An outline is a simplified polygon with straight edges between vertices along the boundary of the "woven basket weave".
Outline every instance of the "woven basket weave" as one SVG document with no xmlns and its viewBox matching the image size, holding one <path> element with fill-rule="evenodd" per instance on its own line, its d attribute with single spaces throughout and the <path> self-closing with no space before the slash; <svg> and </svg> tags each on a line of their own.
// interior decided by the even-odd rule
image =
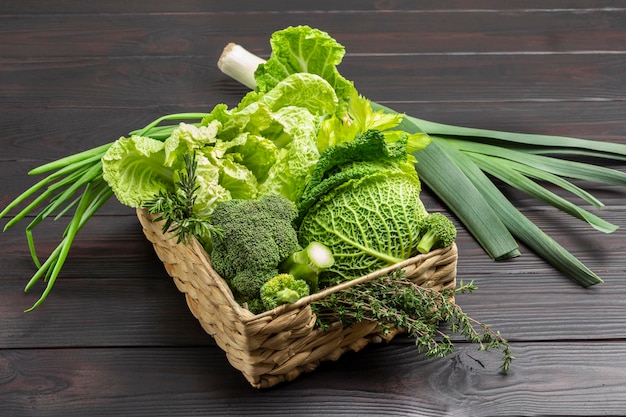
<svg viewBox="0 0 626 417">
<path fill-rule="evenodd" d="M 419 285 L 437 290 L 452 289 L 456 284 L 457 249 L 455 245 L 418 256 L 360 278 L 328 288 L 297 301 L 257 315 L 243 308 L 236 302 L 228 285 L 212 268 L 208 254 L 194 238 L 186 245 L 176 243 L 176 239 L 162 233 L 162 224 L 153 222 L 154 217 L 144 210 L 138 209 L 137 214 L 147 238 L 152 243 L 157 254 L 180 291 L 185 294 L 187 303 L 193 315 L 198 319 L 204 330 L 214 338 L 219 347 L 225 351 L 230 364 L 241 372 L 254 388 L 267 388 L 284 381 L 292 380 L 302 373 L 314 370 L 322 361 L 336 360 L 347 351 L 358 351 L 368 344 L 391 340 L 397 332 L 384 337 L 375 323 L 365 321 L 345 329 L 340 323 L 335 323 L 325 330 L 315 326 L 316 318 L 309 304 L 343 289 L 387 274 L 397 269 L 404 269 L 406 276 Z"/>
</svg>

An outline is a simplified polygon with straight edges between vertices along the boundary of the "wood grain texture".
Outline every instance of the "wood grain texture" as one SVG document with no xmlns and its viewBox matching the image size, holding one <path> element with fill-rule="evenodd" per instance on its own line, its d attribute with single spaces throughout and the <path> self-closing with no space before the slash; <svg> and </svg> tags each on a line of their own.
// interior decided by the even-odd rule
<svg viewBox="0 0 626 417">
<path fill-rule="evenodd" d="M 626 194 L 623 187 L 583 184 L 607 205 L 598 214 L 622 228 L 606 236 L 526 195 L 501 187 L 523 212 L 606 281 L 586 290 L 569 281 L 522 245 L 522 257 L 503 262 L 492 262 L 465 229 L 458 230 L 458 279 L 474 280 L 480 289 L 456 299 L 467 313 L 501 331 L 511 342 L 516 360 L 508 377 L 498 373 L 498 352 L 485 353 L 455 337 L 457 351 L 449 358 L 430 360 L 416 352 L 412 341 L 404 337 L 345 356 L 287 384 L 264 391 L 253 390 L 194 319 L 143 235 L 133 210 L 111 200 L 79 235 L 53 292 L 39 310 L 23 314 L 44 289 L 41 282 L 25 295 L 22 289 L 34 271 L 21 225 L 0 234 L 0 416 L 187 416 L 302 415 L 417 416 L 626 415 L 626 238 Z M 0 4 L 0 207 L 5 205 L 37 179 L 26 174 L 36 166 L 65 155 L 107 143 L 167 113 L 211 110 L 216 103 L 236 104 L 247 90 L 220 73 L 214 65 L 225 44 L 234 40 L 264 58 L 269 54 L 269 34 L 288 25 L 309 24 L 328 31 L 348 48 L 340 70 L 369 98 L 426 120 L 474 127 L 569 136 L 626 143 L 626 7 L 616 0 L 445 0 L 424 3 L 406 0 L 280 1 L 233 0 L 226 2 L 148 0 L 91 2 L 25 0 Z M 40 227 L 35 236 L 42 256 L 54 249 L 64 225 L 62 221 Z M 427 188 L 421 196 L 429 210 L 449 212 Z M 605 162 L 606 166 L 625 171 L 626 161 Z"/>
<path fill-rule="evenodd" d="M 347 49 L 347 55 L 387 55 L 400 54 L 435 55 L 526 54 L 564 54 L 573 52 L 591 54 L 603 52 L 622 53 L 625 40 L 621 27 L 626 23 L 626 10 L 608 10 L 603 8 L 558 10 L 528 8 L 520 10 L 449 10 L 399 9 L 386 11 L 387 19 L 377 19 L 380 11 L 347 8 L 340 12 L 327 11 L 314 14 L 294 11 L 294 20 L 315 26 L 332 33 Z M 275 11 L 263 11 L 240 13 L 222 13 L 207 8 L 191 13 L 79 13 L 56 16 L 37 14 L 19 14 L 6 19 L 2 27 L 5 41 L 0 47 L 0 54 L 6 58 L 39 59 L 101 57 L 182 55 L 209 56 L 229 42 L 237 42 L 256 52 L 267 53 L 267 31 L 282 29 L 284 25 L 284 15 Z M 41 31 L 52 34 L 45 41 L 46 48 L 42 49 Z M 372 27 L 371 22 L 377 20 L 378 24 Z M 238 29 L 245 24 L 245 30 Z"/>
<path fill-rule="evenodd" d="M 358 353 L 344 356 L 339 362 L 325 364 L 314 372 L 274 389 L 257 391 L 247 385 L 216 348 L 151 348 L 22 350 L 3 350 L 0 354 L 0 378 L 4 388 L 0 396 L 5 411 L 16 417 L 36 415 L 55 416 L 80 415 L 106 416 L 115 415 L 153 415 L 157 416 L 188 415 L 274 416 L 282 414 L 308 416 L 332 415 L 339 416 L 426 416 L 611 415 L 620 415 L 623 411 L 623 376 L 626 371 L 622 359 L 626 352 L 622 343 L 527 344 L 513 343 L 519 365 L 508 376 L 498 373 L 498 356 L 476 351 L 475 347 L 462 345 L 449 358 L 430 360 L 417 353 L 411 344 L 398 342 L 385 346 L 371 346 Z M 594 362 L 579 361 L 590 351 L 594 352 Z M 18 398 L 30 398 L 27 404 Z"/>
<path fill-rule="evenodd" d="M 356 87 L 374 101 L 471 102 L 566 101 L 621 101 L 626 92 L 626 72 L 624 55 L 602 54 L 590 56 L 575 55 L 540 55 L 452 56 L 432 55 L 427 57 L 400 55 L 391 60 L 386 56 L 348 56 L 341 66 L 342 73 L 354 80 Z M 8 62 L 0 68 L 0 88 L 4 93 L 0 98 L 0 107 L 25 107 L 48 108 L 71 107 L 140 108 L 145 102 L 165 106 L 186 103 L 187 108 L 210 111 L 216 102 L 234 102 L 233 98 L 221 90 L 222 86 L 232 86 L 216 67 L 219 54 L 211 57 L 182 56 L 110 58 L 65 58 Z M 242 88 L 233 87 L 239 94 Z"/>
</svg>

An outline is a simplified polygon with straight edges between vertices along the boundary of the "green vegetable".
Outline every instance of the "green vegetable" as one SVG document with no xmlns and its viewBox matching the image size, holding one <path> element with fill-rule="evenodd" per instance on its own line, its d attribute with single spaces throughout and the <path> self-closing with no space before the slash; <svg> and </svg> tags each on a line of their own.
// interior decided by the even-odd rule
<svg viewBox="0 0 626 417">
<path fill-rule="evenodd" d="M 377 130 L 369 130 L 363 133 L 358 134 L 350 142 L 343 142 L 327 148 L 321 155 L 306 185 L 303 195 L 297 203 L 299 212 L 301 217 L 323 196 L 342 184 L 351 180 L 358 180 L 377 173 L 382 173 L 386 175 L 400 174 L 404 172 L 413 175 L 415 171 L 411 163 L 414 159 L 406 154 L 407 139 L 406 135 L 394 143 L 388 143 L 383 133 Z"/>
<path fill-rule="evenodd" d="M 217 206 L 211 216 L 211 225 L 221 232 L 212 241 L 210 252 L 212 264 L 217 273 L 227 281 L 233 290 L 245 297 L 258 299 L 261 286 L 278 273 L 278 265 L 293 253 L 301 249 L 292 223 L 297 214 L 293 203 L 281 195 L 266 195 L 257 200 L 245 200 L 235 199 L 224 202 Z"/>
<path fill-rule="evenodd" d="M 434 249 L 450 246 L 455 241 L 457 233 L 456 227 L 454 225 L 446 216 L 441 213 L 432 213 L 425 217 L 421 225 L 421 231 L 422 235 L 417 246 L 418 253 L 427 253 Z"/>
<path fill-rule="evenodd" d="M 253 198 L 268 194 L 280 194 L 293 201 L 297 200 L 303 191 L 305 182 L 319 157 L 316 138 L 321 120 L 337 111 L 337 96 L 328 82 L 315 74 L 293 74 L 277 83 L 272 90 L 263 93 L 253 92 L 244 97 L 238 107 L 228 110 L 225 105 L 219 105 L 205 118 L 204 123 L 219 122 L 221 126 L 218 136 L 218 142 L 206 156 L 217 166 L 221 167 L 224 160 L 234 167 L 247 170 L 254 174 L 254 180 L 246 181 L 245 185 L 255 181 L 257 196 L 249 195 L 232 198 Z"/>
<path fill-rule="evenodd" d="M 420 199 L 420 182 L 406 151 L 406 142 L 400 141 L 386 146 L 382 132 L 368 131 L 353 141 L 331 147 L 324 151 L 312 176 L 311 189 L 306 190 L 302 200 L 312 202 L 300 206 L 300 222 L 298 234 L 302 246 L 315 241 L 332 248 L 335 263 L 319 276 L 325 285 L 355 278 L 415 255 L 420 233 L 420 225 L 427 213 Z M 346 171 L 363 175 L 343 175 Z"/>
<path fill-rule="evenodd" d="M 525 243 L 539 255 L 568 277 L 584 286 L 590 286 L 603 281 L 599 277 L 523 215 L 484 173 L 498 177 L 514 187 L 529 193 L 586 222 L 602 232 L 612 233 L 617 227 L 548 190 L 534 180 L 550 182 L 570 192 L 597 207 L 603 204 L 591 194 L 567 181 L 566 177 L 610 184 L 626 185 L 626 174 L 616 170 L 570 160 L 574 157 L 589 157 L 619 160 L 626 159 L 626 145 L 557 136 L 525 134 L 470 128 L 437 123 L 405 115 L 397 129 L 413 134 L 428 134 L 433 142 L 426 148 L 414 153 L 420 162 L 415 166 L 420 178 L 456 215 L 492 258 L 498 260 L 520 256 L 516 238 Z M 332 43 L 329 35 L 306 26 L 299 26 L 276 34 L 271 46 L 293 44 L 303 38 L 318 45 L 333 44 L 325 50 L 315 51 L 322 57 L 331 53 L 337 58 L 343 55 L 336 43 Z M 283 74 L 294 68 L 321 74 L 314 65 L 298 66 L 291 63 L 301 58 L 295 49 L 293 53 L 272 53 L 268 61 L 259 65 L 265 68 L 280 68 L 284 62 L 283 71 L 272 71 L 274 82 L 278 82 Z M 342 121 L 331 118 L 322 124 L 318 138 L 320 149 L 341 142 L 343 132 L 350 129 Z M 229 68 L 220 68 L 228 75 L 239 77 L 231 69 L 244 67 L 250 62 L 259 62 L 259 58 L 242 49 L 234 59 L 224 56 L 224 60 L 229 62 Z M 398 113 L 382 105 L 371 103 L 371 112 L 389 120 Z M 348 100 L 349 109 L 357 96 L 353 91 Z M 328 60 L 336 67 L 341 60 Z M 316 60 L 317 55 L 311 55 L 306 61 Z M 250 88 L 259 88 L 252 82 L 248 82 Z"/>
<path fill-rule="evenodd" d="M 218 105 L 209 113 L 204 115 L 199 125 L 181 123 L 163 140 L 136 135 L 116 141 L 102 159 L 105 179 L 112 188 L 119 202 L 136 208 L 161 191 L 175 191 L 176 176 L 181 170 L 185 153 L 196 152 L 198 193 L 194 206 L 194 212 L 200 216 L 209 216 L 217 204 L 232 199 L 254 199 L 266 194 L 279 194 L 294 200 L 301 194 L 306 179 L 319 156 L 315 140 L 320 119 L 336 112 L 338 103 L 335 92 L 328 82 L 314 74 L 301 73 L 291 75 L 281 80 L 270 91 L 246 95 L 238 107 L 228 110 L 225 105 Z"/>
<path fill-rule="evenodd" d="M 30 171 L 28 175 L 39 175 L 54 171 L 18 196 L 0 213 L 2 218 L 31 197 L 37 196 L 5 225 L 4 230 L 14 225 L 31 213 L 37 212 L 26 228 L 27 241 L 34 264 L 38 268 L 25 287 L 25 291 L 29 291 L 43 276 L 46 282 L 46 286 L 41 296 L 28 311 L 32 311 L 44 301 L 52 289 L 66 260 L 72 244 L 78 232 L 114 193 L 110 187 L 103 179 L 103 169 L 101 159 L 112 145 L 112 142 L 95 148 L 74 154 L 43 165 Z M 42 264 L 38 258 L 32 233 L 34 228 L 46 219 L 51 217 L 55 220 L 71 212 L 72 208 L 74 211 L 58 245 Z M 160 137 L 169 136 L 172 131 L 172 126 L 158 126 L 161 122 L 175 120 L 186 120 L 200 118 L 206 114 L 190 113 L 180 113 L 161 117 L 140 130 L 132 132 L 128 136 Z"/>
<path fill-rule="evenodd" d="M 312 291 L 317 291 L 319 274 L 324 270 L 330 268 L 334 263 L 334 258 L 329 248 L 318 242 L 311 242 L 303 249 L 293 253 L 280 264 L 279 269 L 297 278 L 306 282 Z"/>
<path fill-rule="evenodd" d="M 328 82 L 336 93 L 342 108 L 346 107 L 353 89 L 352 83 L 339 74 L 336 67 L 341 61 L 345 53 L 344 47 L 320 30 L 314 28 L 303 32 L 302 27 L 289 27 L 273 34 L 270 40 L 272 48 L 272 56 L 267 62 L 261 63 L 255 71 L 254 77 L 258 86 L 257 91 L 266 92 L 272 90 L 278 83 L 292 74 L 301 73 L 309 73 L 318 75 Z"/>
<path fill-rule="evenodd" d="M 309 286 L 304 280 L 298 279 L 293 275 L 284 273 L 275 276 L 265 283 L 263 285 L 260 290 L 260 295 L 263 305 L 266 310 L 270 310 L 287 303 L 293 303 L 301 298 L 309 295 Z"/>
<path fill-rule="evenodd" d="M 37 306 L 49 292 L 65 260 L 76 233 L 104 202 L 113 194 L 124 204 L 137 208 L 159 195 L 162 208 L 169 198 L 182 191 L 178 189 L 185 154 L 196 152 L 196 187 L 193 211 L 197 218 L 208 217 L 218 204 L 231 199 L 254 199 L 266 194 L 280 194 L 295 202 L 303 191 L 305 182 L 319 156 L 316 139 L 321 121 L 335 117 L 340 101 L 335 92 L 339 79 L 334 80 L 332 87 L 324 78 L 314 74 L 298 73 L 280 79 L 264 90 L 246 95 L 238 106 L 230 110 L 223 104 L 218 105 L 209 113 L 187 113 L 166 115 L 112 143 L 67 157 L 33 170 L 31 174 L 56 171 L 18 197 L 0 215 L 5 215 L 29 197 L 42 192 L 7 224 L 6 228 L 15 224 L 42 205 L 47 204 L 26 228 L 29 249 L 38 270 L 28 285 L 27 290 L 43 275 L 48 281 L 46 291 Z M 47 217 L 54 215 L 58 218 L 77 208 L 81 193 L 86 200 L 84 213 L 75 212 L 61 243 L 44 264 L 40 263 L 36 254 L 32 230 Z M 174 199 L 170 199 L 170 209 L 177 205 Z"/>
<path fill-rule="evenodd" d="M 148 137 L 132 136 L 128 138 L 122 138 L 114 142 L 102 158 L 103 164 L 103 178 L 111 187 L 119 201 L 123 204 L 133 207 L 139 207 L 143 201 L 150 199 L 161 190 L 172 190 L 174 186 L 173 176 L 175 169 L 164 165 L 165 159 L 164 143 Z"/>
</svg>

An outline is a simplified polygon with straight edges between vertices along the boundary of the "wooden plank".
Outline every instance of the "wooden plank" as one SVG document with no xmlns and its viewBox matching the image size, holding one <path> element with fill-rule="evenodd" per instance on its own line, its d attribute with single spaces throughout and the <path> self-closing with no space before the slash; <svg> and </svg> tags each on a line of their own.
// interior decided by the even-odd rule
<svg viewBox="0 0 626 417">
<path fill-rule="evenodd" d="M 567 12 L 530 8 L 513 12 L 505 10 L 457 10 L 443 8 L 435 11 L 421 10 L 403 10 L 389 11 L 393 19 L 381 20 L 377 11 L 350 9 L 342 11 L 323 11 L 307 17 L 306 24 L 326 30 L 347 48 L 348 54 L 442 54 L 461 53 L 465 54 L 522 53 L 590 53 L 597 50 L 623 52 L 626 38 L 619 29 L 626 24 L 626 10 L 596 8 L 582 12 L 574 9 Z M 0 47 L 0 57 L 18 59 L 73 57 L 183 55 L 204 56 L 222 48 L 229 42 L 237 42 L 256 52 L 267 53 L 271 32 L 284 28 L 285 11 L 228 13 L 206 9 L 188 13 L 160 13 L 140 14 L 136 13 L 114 14 L 95 12 L 59 16 L 47 14 L 23 14 L 5 18 L 0 33 L 4 40 Z M 344 25 L 346 20 L 352 21 L 349 26 Z"/>
<path fill-rule="evenodd" d="M 24 313 L 40 295 L 42 288 L 36 287 L 27 294 L 22 293 L 26 279 L 9 280 L 4 278 L 0 294 L 2 318 L 2 331 L 0 335 L 0 349 L 22 348 L 78 347 L 83 348 L 100 347 L 117 348 L 122 346 L 212 346 L 216 343 L 201 327 L 188 309 L 183 295 L 176 288 L 161 266 L 160 273 L 145 277 L 134 276 L 131 270 L 126 278 L 89 278 L 89 272 L 84 272 L 84 278 L 76 279 L 61 276 L 47 300 L 33 312 Z M 147 269 L 151 269 L 151 262 L 147 259 L 143 264 Z"/>
<path fill-rule="evenodd" d="M 22 311 L 32 305 L 44 287 L 40 283 L 26 296 L 21 291 L 34 270 L 23 237 L 13 232 L 0 248 L 0 266 L 5 284 L 0 289 L 0 314 L 3 318 L 3 330 L 0 334 L 0 347 L 101 346 L 126 346 L 207 342 L 194 319 L 186 309 L 184 302 L 141 233 L 134 217 L 118 217 L 96 216 L 87 227 L 86 234 L 81 234 L 53 291 L 44 304 L 34 312 L 24 315 Z M 458 295 L 458 302 L 467 313 L 479 320 L 492 325 L 513 340 L 609 339 L 626 336 L 623 320 L 626 310 L 621 294 L 626 290 L 626 283 L 622 278 L 626 272 L 620 256 L 626 249 L 623 237 L 618 234 L 586 236 L 583 232 L 575 239 L 569 226 L 559 227 L 555 221 L 545 228 L 605 279 L 605 283 L 589 289 L 583 289 L 551 269 L 542 260 L 525 250 L 519 259 L 498 263 L 491 261 L 464 230 L 460 231 L 458 241 L 459 251 L 458 280 L 474 280 L 479 288 L 474 294 Z M 58 236 L 44 229 L 42 250 L 51 250 L 45 244 L 51 238 L 55 243 Z M 611 211 L 625 224 L 624 210 Z"/>
<path fill-rule="evenodd" d="M 223 91 L 221 87 L 214 88 L 206 87 L 209 106 L 196 107 L 184 102 L 170 106 L 142 106 L 135 108 L 112 107 L 103 109 L 97 106 L 81 108 L 32 108 L 24 109 L 6 108 L 0 114 L 0 122 L 4 129 L 0 142 L 2 149 L 0 161 L 8 163 L 23 162 L 32 169 L 38 164 L 108 143 L 133 130 L 140 129 L 157 118 L 166 114 L 201 111 L 209 111 L 219 102 L 214 91 Z M 487 102 L 477 106 L 460 98 L 449 102 L 434 102 L 418 95 L 416 87 L 410 101 L 400 101 L 382 100 L 381 103 L 410 115 L 432 121 L 479 128 L 577 137 L 622 143 L 626 143 L 626 128 L 623 123 L 624 105 L 620 100 L 591 102 L 582 101 L 546 102 Z M 228 91 L 227 102 L 233 105 L 246 93 L 245 87 L 237 91 Z M 0 174 L 1 178 L 7 178 L 12 167 Z"/>
<path fill-rule="evenodd" d="M 169 12 L 188 13 L 212 11 L 217 12 L 285 12 L 285 3 L 280 0 L 271 0 L 260 3 L 254 0 L 233 0 L 215 7 L 208 7 L 205 1 L 193 0 L 181 0 L 176 2 L 143 0 L 128 2 L 118 0 L 96 3 L 87 2 L 76 4 L 70 0 L 52 0 L 43 4 L 36 0 L 23 0 L 19 2 L 7 2 L 0 4 L 0 14 L 51 14 L 112 13 L 118 14 L 133 13 L 150 13 Z M 464 0 L 440 0 L 436 2 L 429 2 L 419 5 L 419 10 L 432 11 L 447 11 L 454 9 L 473 11 L 496 11 L 505 10 L 520 11 L 536 9 L 551 10 L 557 12 L 565 10 L 580 10 L 613 8 L 615 2 L 610 0 L 511 0 L 504 2 L 497 0 L 485 0 L 469 3 Z M 297 0 L 289 2 L 289 11 L 312 14 L 323 11 L 328 12 L 376 10 L 382 12 L 395 11 L 416 11 L 415 1 L 410 0 L 395 0 L 382 2 L 371 0 L 345 0 L 338 2 L 331 0 L 321 0 L 313 3 L 301 0 Z"/>
<path fill-rule="evenodd" d="M 124 346 L 211 346 L 215 342 L 203 330 L 188 310 L 183 297 L 164 273 L 148 277 L 107 278 L 89 278 L 86 272 L 82 279 L 59 278 L 52 293 L 40 307 L 31 313 L 23 313 L 24 309 L 30 307 L 41 292 L 38 287 L 26 295 L 22 295 L 25 279 L 4 279 L 0 292 L 2 323 L 0 338 L 0 349 L 17 348 L 102 347 L 116 348 Z M 472 294 L 459 295 L 456 300 L 463 310 L 474 319 L 490 325 L 510 341 L 563 341 L 610 340 L 626 338 L 626 329 L 623 322 L 626 311 L 622 295 L 624 291 L 623 272 L 614 272 L 606 278 L 608 282 L 587 290 L 571 285 L 547 272 L 526 272 L 513 276 L 509 265 L 500 275 L 496 266 L 490 266 L 492 276 L 476 274 L 461 270 L 459 278 L 468 281 L 473 278 L 479 289 Z"/>
<path fill-rule="evenodd" d="M 77 235 L 68 258 L 72 262 L 67 262 L 63 275 L 70 278 L 83 277 L 87 274 L 93 278 L 108 278 L 112 276 L 135 276 L 144 277 L 162 273 L 161 269 L 154 263 L 147 266 L 140 263 L 147 259 L 156 260 L 151 244 L 146 240 L 136 217 L 128 214 L 124 216 L 111 216 L 99 215 L 92 218 Z M 2 237 L 3 244 L 0 250 L 3 255 L 0 266 L 3 272 L 3 276 L 8 278 L 29 277 L 35 271 L 26 242 L 24 231 L 26 224 L 15 226 L 5 231 Z M 34 233 L 34 240 L 39 256 L 43 259 L 56 247 L 66 226 L 63 221 L 54 222 L 49 221 L 39 224 Z M 133 209 L 127 208 L 128 212 L 134 213 Z"/>
<path fill-rule="evenodd" d="M 339 361 L 325 364 L 317 370 L 290 383 L 262 392 L 249 387 L 241 375 L 229 366 L 223 354 L 216 348 L 155 348 L 8 350 L 0 351 L 3 387 L 0 393 L 0 411 L 15 417 L 36 415 L 56 416 L 79 415 L 102 416 L 119 415 L 185 416 L 198 414 L 274 416 L 278 413 L 303 416 L 336 415 L 368 415 L 473 416 L 522 414 L 527 415 L 621 415 L 624 405 L 625 345 L 618 342 L 561 344 L 513 344 L 518 362 L 507 376 L 498 374 L 499 353 L 495 352 L 477 352 L 474 346 L 460 345 L 450 358 L 427 360 L 410 344 L 394 343 L 387 346 L 371 346 L 356 354 L 345 355 Z"/>
<path fill-rule="evenodd" d="M 515 132 L 566 136 L 622 143 L 626 143 L 626 128 L 622 121 L 624 114 L 624 103 L 620 100 L 601 100 L 596 102 L 576 101 L 538 101 L 484 102 L 477 105 L 460 97 L 456 101 L 444 102 L 432 102 L 414 92 L 412 100 L 402 101 L 381 100 L 380 102 L 400 112 L 431 121 L 469 127 Z"/>
<path fill-rule="evenodd" d="M 426 59 L 416 56 L 383 57 L 379 56 L 355 56 L 345 60 L 341 67 L 343 75 L 354 81 L 360 92 L 373 100 L 446 102 L 462 100 L 468 102 L 588 101 L 621 100 L 626 92 L 624 60 L 621 55 L 599 54 L 590 59 L 582 55 L 430 56 Z M 139 107 L 148 103 L 165 106 L 176 106 L 184 103 L 186 107 L 212 109 L 212 102 L 226 102 L 234 106 L 241 96 L 234 101 L 228 91 L 242 91 L 235 82 L 229 80 L 215 67 L 216 57 L 147 57 L 112 59 L 106 58 L 65 58 L 5 63 L 0 68 L 0 87 L 5 93 L 0 99 L 0 107 Z"/>
</svg>

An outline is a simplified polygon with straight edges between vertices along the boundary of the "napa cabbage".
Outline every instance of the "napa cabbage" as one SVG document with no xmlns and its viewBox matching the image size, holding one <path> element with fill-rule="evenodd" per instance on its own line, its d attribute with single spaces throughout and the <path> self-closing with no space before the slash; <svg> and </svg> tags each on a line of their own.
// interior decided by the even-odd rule
<svg viewBox="0 0 626 417">
<path fill-rule="evenodd" d="M 354 89 L 353 83 L 342 76 L 337 69 L 345 54 L 345 48 L 324 31 L 306 26 L 295 26 L 274 32 L 270 40 L 272 52 L 267 62 L 260 64 L 254 74 L 258 92 L 265 93 L 271 91 L 283 80 L 293 74 L 313 73 L 327 81 L 336 94 L 339 102 L 339 114 L 345 113 L 346 108 Z"/>
<path fill-rule="evenodd" d="M 171 190 L 174 186 L 173 176 L 176 169 L 165 165 L 166 156 L 164 143 L 158 140 L 143 136 L 133 135 L 129 137 L 123 137 L 114 142 L 102 158 L 103 178 L 111 187 L 119 201 L 123 204 L 133 207 L 139 207 L 142 202 L 150 199 L 161 190 Z"/>
<path fill-rule="evenodd" d="M 319 158 L 317 135 L 322 121 L 336 112 L 339 100 L 332 86 L 323 77 L 308 73 L 290 74 L 276 82 L 272 89 L 247 95 L 238 106 L 230 109 L 224 104 L 218 104 L 196 124 L 180 123 L 164 141 L 136 135 L 116 141 L 102 158 L 103 176 L 121 202 L 132 207 L 139 207 L 161 191 L 175 191 L 184 168 L 184 156 L 193 154 L 196 158 L 197 187 L 194 211 L 200 217 L 208 217 L 219 203 L 233 199 L 255 199 L 267 194 L 279 194 L 294 202 L 300 198 L 306 182 Z"/>
</svg>

